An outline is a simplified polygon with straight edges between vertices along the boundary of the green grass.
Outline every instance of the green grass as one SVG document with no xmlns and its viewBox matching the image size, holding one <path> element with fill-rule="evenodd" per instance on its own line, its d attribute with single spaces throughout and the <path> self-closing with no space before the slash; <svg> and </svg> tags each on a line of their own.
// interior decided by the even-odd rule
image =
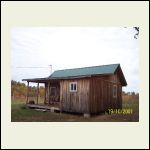
<svg viewBox="0 0 150 150">
<path fill-rule="evenodd" d="M 25 104 L 25 101 L 21 100 L 18 100 L 12 101 L 11 108 L 11 121 L 14 122 L 135 122 L 139 121 L 139 104 L 138 100 L 134 100 L 129 99 L 131 100 L 123 100 L 123 108 L 129 108 L 133 109 L 133 113 L 131 114 L 109 114 L 101 114 L 93 116 L 89 118 L 84 118 L 83 115 L 71 114 L 67 113 L 63 113 L 43 112 L 27 108 Z"/>
<path fill-rule="evenodd" d="M 65 121 L 74 121 L 82 119 L 84 117 L 77 115 L 73 115 L 62 113 L 61 114 L 59 113 L 46 112 L 36 111 L 37 110 L 27 108 L 25 104 L 20 104 L 16 103 L 18 104 L 12 104 L 11 119 L 14 122 L 19 122 L 17 121 L 22 122 L 48 122 L 52 121 L 55 122 L 62 121 L 60 122 Z"/>
</svg>

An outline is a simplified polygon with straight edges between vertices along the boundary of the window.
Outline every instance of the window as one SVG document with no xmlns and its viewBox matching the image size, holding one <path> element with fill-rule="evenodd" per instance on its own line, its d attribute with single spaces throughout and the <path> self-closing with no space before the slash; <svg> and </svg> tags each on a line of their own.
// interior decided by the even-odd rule
<svg viewBox="0 0 150 150">
<path fill-rule="evenodd" d="M 117 85 L 114 85 L 113 88 L 113 97 L 115 97 L 116 99 L 117 95 Z"/>
<path fill-rule="evenodd" d="M 71 82 L 70 85 L 70 92 L 77 92 L 77 82 Z"/>
<path fill-rule="evenodd" d="M 56 96 L 56 87 L 50 87 L 50 96 Z"/>
<path fill-rule="evenodd" d="M 118 81 L 117 80 L 117 76 L 115 74 L 113 78 L 114 82 Z"/>
</svg>

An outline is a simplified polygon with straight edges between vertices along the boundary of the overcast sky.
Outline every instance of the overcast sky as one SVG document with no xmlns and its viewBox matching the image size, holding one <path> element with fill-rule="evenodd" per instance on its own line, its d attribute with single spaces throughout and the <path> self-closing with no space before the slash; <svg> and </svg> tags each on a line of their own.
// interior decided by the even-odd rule
<svg viewBox="0 0 150 150">
<path fill-rule="evenodd" d="M 46 77 L 50 75 L 51 71 L 50 65 L 52 65 L 52 72 L 56 70 L 62 69 L 82 67 L 102 65 L 109 64 L 113 64 L 120 63 L 122 69 L 128 84 L 127 86 L 122 89 L 125 91 L 132 91 L 139 92 L 139 50 L 138 39 L 134 39 L 135 30 L 133 28 L 115 27 L 109 27 L 105 28 L 99 27 L 25 27 L 17 27 L 11 29 L 11 71 L 13 80 L 20 81 L 24 78 L 31 78 Z M 40 68 L 29 68 L 31 67 L 42 67 Z"/>
</svg>

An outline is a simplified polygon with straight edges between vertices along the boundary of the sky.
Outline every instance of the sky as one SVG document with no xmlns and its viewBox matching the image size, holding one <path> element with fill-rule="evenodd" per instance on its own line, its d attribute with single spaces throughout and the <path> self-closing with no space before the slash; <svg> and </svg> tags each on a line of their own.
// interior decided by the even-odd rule
<svg viewBox="0 0 150 150">
<path fill-rule="evenodd" d="M 15 27 L 11 29 L 11 79 L 18 81 L 23 82 L 22 79 L 31 78 L 36 78 L 47 77 L 56 70 L 63 69 L 75 68 L 93 66 L 112 64 L 120 63 L 120 64 L 128 85 L 122 89 L 127 92 L 139 92 L 139 48 L 138 39 L 133 38 L 136 32 L 132 27 L 125 28 L 123 27 Z M 49 66 L 52 65 L 52 68 Z"/>
</svg>

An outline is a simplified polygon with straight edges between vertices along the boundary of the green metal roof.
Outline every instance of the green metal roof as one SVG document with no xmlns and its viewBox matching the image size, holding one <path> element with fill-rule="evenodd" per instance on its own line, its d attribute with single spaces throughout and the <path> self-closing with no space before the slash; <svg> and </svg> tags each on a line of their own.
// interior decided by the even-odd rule
<svg viewBox="0 0 150 150">
<path fill-rule="evenodd" d="M 25 79 L 22 80 L 24 81 L 40 83 L 45 83 L 51 80 L 51 81 L 57 79 L 55 80 L 59 79 L 63 79 L 76 78 L 91 77 L 93 75 L 107 75 L 117 73 L 114 71 L 118 70 L 120 75 L 120 78 L 122 86 L 126 86 L 127 84 L 126 80 L 121 69 L 120 64 L 112 64 L 110 65 L 96 66 L 80 68 L 71 69 L 59 70 L 58 70 L 53 73 L 48 77 L 44 78 Z"/>
<path fill-rule="evenodd" d="M 90 67 L 78 68 L 72 69 L 58 70 L 51 74 L 50 78 L 63 78 L 70 77 L 85 76 L 97 75 L 108 74 L 114 74 L 114 73 L 119 65 L 120 64 L 112 64 L 110 65 L 94 66 Z"/>
</svg>

